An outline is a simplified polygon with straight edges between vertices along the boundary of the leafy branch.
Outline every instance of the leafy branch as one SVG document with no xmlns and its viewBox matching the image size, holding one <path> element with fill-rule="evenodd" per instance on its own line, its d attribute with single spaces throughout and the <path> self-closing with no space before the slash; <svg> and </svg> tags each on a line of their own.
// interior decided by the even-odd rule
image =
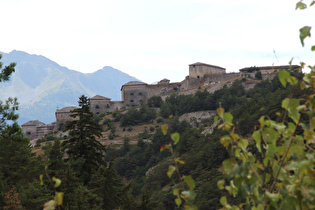
<svg viewBox="0 0 315 210">
<path fill-rule="evenodd" d="M 173 189 L 173 193 L 176 197 L 175 202 L 176 203 L 178 207 L 182 205 L 182 198 L 185 202 L 184 207 L 184 209 L 188 209 L 195 210 L 198 208 L 193 204 L 193 202 L 196 196 L 196 194 L 194 190 L 195 186 L 195 182 L 192 178 L 191 176 L 186 176 L 184 175 L 182 176 L 179 170 L 178 164 L 184 164 L 186 163 L 182 160 L 176 157 L 174 152 L 173 149 L 173 144 L 176 145 L 179 141 L 181 136 L 177 133 L 172 133 L 171 136 L 170 144 L 164 145 L 162 145 L 160 151 L 167 149 L 171 152 L 173 161 L 174 161 L 174 165 L 170 165 L 167 174 L 170 179 L 175 171 L 176 171 L 180 181 L 179 185 L 183 187 L 179 188 L 175 188 Z M 162 131 L 164 135 L 167 135 L 168 131 L 168 125 L 164 124 L 162 127 Z M 184 187 L 187 185 L 188 189 Z"/>
</svg>

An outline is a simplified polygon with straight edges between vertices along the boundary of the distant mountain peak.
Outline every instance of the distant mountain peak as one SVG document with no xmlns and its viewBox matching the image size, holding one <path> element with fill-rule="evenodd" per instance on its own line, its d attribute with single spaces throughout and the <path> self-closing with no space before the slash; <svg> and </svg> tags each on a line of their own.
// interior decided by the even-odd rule
<svg viewBox="0 0 315 210">
<path fill-rule="evenodd" d="M 19 122 L 21 124 L 30 120 L 37 119 L 46 123 L 52 123 L 55 119 L 55 113 L 56 107 L 64 107 L 77 104 L 78 98 L 83 94 L 89 97 L 100 95 L 116 100 L 121 100 L 121 86 L 130 81 L 139 81 L 138 79 L 127 74 L 110 66 L 105 66 L 93 73 L 86 74 L 73 70 L 61 66 L 55 62 L 41 55 L 32 55 L 22 51 L 14 50 L 9 53 L 1 53 L 3 57 L 1 61 L 6 65 L 13 62 L 17 63 L 16 71 L 8 84 L 0 83 L 0 100 L 3 100 L 9 96 L 17 97 L 20 104 L 20 109 L 19 113 L 20 117 Z"/>
</svg>

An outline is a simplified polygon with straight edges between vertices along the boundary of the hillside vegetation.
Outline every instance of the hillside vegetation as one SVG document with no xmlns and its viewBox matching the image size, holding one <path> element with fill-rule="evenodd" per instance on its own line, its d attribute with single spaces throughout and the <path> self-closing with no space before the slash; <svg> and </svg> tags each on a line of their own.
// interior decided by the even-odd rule
<svg viewBox="0 0 315 210">
<path fill-rule="evenodd" d="M 169 179 L 166 174 L 171 160 L 169 150 L 160 151 L 161 146 L 169 143 L 170 137 L 163 135 L 161 128 L 163 124 L 168 124 L 170 133 L 179 132 L 180 140 L 174 150 L 177 157 L 185 162 L 179 169 L 184 174 L 190 174 L 196 182 L 196 193 L 195 204 L 200 209 L 220 209 L 220 197 L 224 194 L 217 186 L 217 181 L 222 179 L 223 175 L 220 168 L 223 162 L 229 155 L 220 142 L 219 138 L 227 133 L 213 128 L 213 117 L 202 119 L 192 118 L 180 121 L 179 116 L 188 113 L 202 111 L 211 112 L 221 106 L 233 114 L 238 132 L 245 136 L 251 133 L 258 124 L 258 120 L 261 115 L 266 115 L 273 120 L 278 120 L 279 116 L 275 113 L 283 112 L 281 108 L 281 101 L 288 96 L 291 91 L 292 87 L 283 88 L 277 76 L 272 80 L 261 81 L 253 88 L 246 91 L 240 80 L 235 81 L 230 87 L 225 86 L 212 94 L 206 91 L 200 91 L 190 95 L 170 95 L 164 102 L 158 97 L 152 98 L 138 107 L 132 107 L 124 111 L 116 111 L 108 115 L 95 116 L 94 120 L 100 123 L 103 127 L 102 135 L 99 139 L 101 143 L 108 145 L 105 159 L 124 181 L 128 188 L 128 196 L 135 199 L 134 207 L 146 209 L 177 209 L 172 190 L 179 181 L 176 177 Z M 49 151 L 54 143 L 50 142 L 43 143 L 45 151 Z M 302 91 L 295 91 L 296 96 L 302 95 Z M 292 71 L 301 80 L 302 75 Z M 212 133 L 203 132 L 209 128 Z M 94 190 L 89 186 L 89 190 Z"/>
</svg>

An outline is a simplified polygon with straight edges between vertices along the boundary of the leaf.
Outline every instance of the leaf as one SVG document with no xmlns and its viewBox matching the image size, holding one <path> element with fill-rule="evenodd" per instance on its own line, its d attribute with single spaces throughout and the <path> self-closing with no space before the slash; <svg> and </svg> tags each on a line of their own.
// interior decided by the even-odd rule
<svg viewBox="0 0 315 210">
<path fill-rule="evenodd" d="M 220 202 L 223 206 L 227 204 L 227 200 L 225 196 L 223 196 L 220 198 Z"/>
<path fill-rule="evenodd" d="M 196 193 L 194 191 L 190 190 L 186 191 L 183 191 L 181 192 L 182 196 L 181 197 L 186 200 L 194 200 L 194 199 L 196 195 Z"/>
<path fill-rule="evenodd" d="M 311 37 L 310 31 L 311 29 L 312 28 L 308 26 L 304 26 L 304 27 L 300 29 L 300 40 L 303 47 L 304 47 L 304 40 L 307 36 L 310 37 Z"/>
<path fill-rule="evenodd" d="M 176 198 L 175 200 L 175 204 L 176 203 L 178 207 L 180 206 L 182 202 L 180 198 Z"/>
<path fill-rule="evenodd" d="M 238 144 L 238 146 L 245 150 L 247 148 L 248 144 L 248 140 L 246 139 L 241 139 Z"/>
<path fill-rule="evenodd" d="M 55 200 L 51 200 L 47 202 L 44 204 L 44 209 L 42 210 L 55 210 L 56 202 Z"/>
<path fill-rule="evenodd" d="M 179 193 L 180 189 L 179 188 L 175 188 L 173 191 L 173 195 L 178 196 L 179 196 Z"/>
<path fill-rule="evenodd" d="M 290 74 L 289 72 L 284 70 L 280 70 L 278 74 L 279 79 L 281 83 L 285 88 L 286 86 L 288 78 L 289 80 Z"/>
<path fill-rule="evenodd" d="M 304 81 L 302 81 L 300 86 L 301 90 L 304 90 L 306 86 Z"/>
<path fill-rule="evenodd" d="M 217 112 L 220 117 L 220 118 L 224 119 L 223 118 L 224 109 L 222 107 L 218 107 L 220 108 L 217 108 Z"/>
<path fill-rule="evenodd" d="M 163 145 L 160 147 L 160 151 L 162 151 L 166 149 L 170 149 L 170 145 Z"/>
<path fill-rule="evenodd" d="M 296 6 L 296 10 L 298 9 L 302 9 L 301 10 L 308 8 L 306 7 L 308 6 L 301 1 L 297 3 Z"/>
<path fill-rule="evenodd" d="M 297 108 L 298 108 L 300 100 L 298 99 L 294 99 L 294 98 L 290 100 L 288 112 L 289 112 L 289 116 L 292 118 L 295 123 L 298 123 L 300 116 L 300 114 Z"/>
<path fill-rule="evenodd" d="M 218 117 L 217 114 L 214 118 L 214 125 L 216 125 L 218 121 Z"/>
<path fill-rule="evenodd" d="M 234 169 L 236 164 L 234 159 L 227 159 L 225 160 L 224 160 L 222 164 L 225 172 L 228 174 L 230 174 Z"/>
<path fill-rule="evenodd" d="M 171 136 L 172 141 L 173 139 L 175 146 L 177 144 L 180 138 L 180 137 L 179 133 L 173 133 Z"/>
<path fill-rule="evenodd" d="M 40 185 L 44 185 L 43 178 L 43 174 L 41 174 L 40 177 Z"/>
<path fill-rule="evenodd" d="M 229 145 L 232 143 L 231 138 L 229 135 L 224 135 L 226 136 L 221 136 L 220 139 L 221 144 L 227 149 L 228 149 Z"/>
<path fill-rule="evenodd" d="M 62 205 L 63 201 L 63 199 L 64 193 L 62 192 L 57 192 L 55 198 L 57 202 L 57 205 Z"/>
<path fill-rule="evenodd" d="M 189 186 L 190 190 L 194 190 L 195 186 L 195 182 L 192 178 L 191 176 L 183 176 L 184 182 Z"/>
<path fill-rule="evenodd" d="M 219 180 L 217 183 L 218 188 L 221 190 L 225 189 L 224 188 L 225 182 L 225 180 Z"/>
<path fill-rule="evenodd" d="M 311 51 L 315 51 L 315 45 L 311 47 Z"/>
<path fill-rule="evenodd" d="M 198 208 L 196 206 L 192 205 L 185 205 L 184 208 L 184 210 L 198 210 Z"/>
<path fill-rule="evenodd" d="M 269 128 L 265 127 L 262 132 L 262 135 L 265 140 L 268 144 L 275 144 L 279 136 L 278 132 L 271 128 Z"/>
<path fill-rule="evenodd" d="M 170 179 L 172 175 L 176 169 L 175 166 L 170 165 L 167 173 L 167 174 Z"/>
<path fill-rule="evenodd" d="M 175 161 L 181 164 L 185 164 L 185 162 L 184 161 L 177 158 L 174 158 L 174 162 Z"/>
<path fill-rule="evenodd" d="M 54 187 L 57 188 L 59 185 L 60 187 L 61 181 L 61 180 L 57 178 L 53 177 L 52 179 L 55 183 Z"/>
<path fill-rule="evenodd" d="M 254 131 L 252 137 L 253 135 L 253 137 L 256 142 L 256 146 L 260 153 L 262 152 L 261 149 L 261 135 L 260 131 Z"/>
<path fill-rule="evenodd" d="M 313 6 L 315 3 L 315 1 L 312 1 L 310 5 L 311 6 Z"/>
<path fill-rule="evenodd" d="M 168 126 L 167 124 L 163 124 L 161 127 L 163 134 L 166 135 L 167 134 Z"/>
<path fill-rule="evenodd" d="M 225 122 L 232 123 L 233 117 L 231 113 L 228 112 L 223 114 L 223 118 Z"/>
<path fill-rule="evenodd" d="M 289 98 L 285 98 L 282 102 L 282 108 L 286 109 L 287 110 L 289 106 L 290 99 Z"/>
</svg>

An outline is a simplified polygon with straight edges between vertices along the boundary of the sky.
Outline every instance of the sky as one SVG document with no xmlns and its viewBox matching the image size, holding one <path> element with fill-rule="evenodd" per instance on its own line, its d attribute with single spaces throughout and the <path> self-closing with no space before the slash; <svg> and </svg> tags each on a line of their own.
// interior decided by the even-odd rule
<svg viewBox="0 0 315 210">
<path fill-rule="evenodd" d="M 173 82 L 180 82 L 189 74 L 188 65 L 197 62 L 201 62 L 226 68 L 226 72 L 238 72 L 241 68 L 255 66 L 287 65 L 293 57 L 293 64 L 298 64 L 302 61 L 310 65 L 315 65 L 315 52 L 310 50 L 311 46 L 315 44 L 315 5 L 305 10 L 295 10 L 297 0 L 161 0 L 53 0 L 0 0 L 0 51 L 8 53 L 14 50 L 20 50 L 32 54 L 42 55 L 70 69 L 86 73 L 91 73 L 108 66 L 118 69 L 147 83 L 155 82 L 165 78 L 169 79 Z M 305 39 L 305 48 L 302 47 L 299 38 L 299 29 L 305 25 L 313 27 L 313 37 Z M 303 1 L 310 4 L 310 0 Z"/>
</svg>

